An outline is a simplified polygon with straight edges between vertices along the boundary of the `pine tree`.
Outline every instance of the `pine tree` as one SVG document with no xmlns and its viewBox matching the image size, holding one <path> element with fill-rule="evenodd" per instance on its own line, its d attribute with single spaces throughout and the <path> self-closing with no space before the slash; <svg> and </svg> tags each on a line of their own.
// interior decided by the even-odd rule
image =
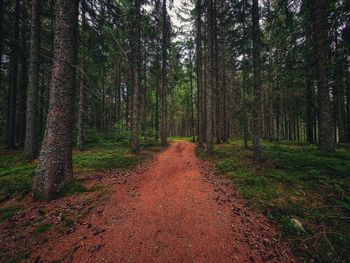
<svg viewBox="0 0 350 263">
<path fill-rule="evenodd" d="M 43 198 L 47 200 L 51 200 L 59 196 L 64 186 L 65 182 L 73 179 L 72 160 L 72 136 L 74 109 L 74 98 L 75 74 L 77 58 L 78 8 L 79 0 L 58 0 L 56 7 L 56 17 L 54 47 L 54 57 L 48 114 L 45 133 L 39 159 L 39 163 L 37 168 L 33 186 L 33 194 L 34 198 Z"/>
</svg>

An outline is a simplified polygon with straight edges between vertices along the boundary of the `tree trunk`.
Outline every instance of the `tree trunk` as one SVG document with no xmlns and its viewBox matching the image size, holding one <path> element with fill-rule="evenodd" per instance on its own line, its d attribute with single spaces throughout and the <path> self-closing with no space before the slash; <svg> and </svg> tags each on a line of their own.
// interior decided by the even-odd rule
<svg viewBox="0 0 350 263">
<path fill-rule="evenodd" d="M 28 30 L 27 26 L 28 22 L 28 18 L 27 9 L 23 2 L 21 9 L 21 14 L 22 12 L 21 19 L 22 23 L 21 34 L 21 39 L 22 43 L 21 48 L 21 71 L 20 73 L 21 79 L 19 87 L 18 115 L 17 132 L 17 141 L 18 145 L 23 146 L 25 141 L 26 119 L 26 95 L 28 84 L 28 66 L 27 62 L 28 58 Z"/>
<path fill-rule="evenodd" d="M 133 153 L 139 153 L 139 135 L 140 123 L 139 125 L 140 119 L 140 88 L 141 84 L 140 82 L 141 66 L 140 43 L 140 29 L 141 25 L 140 16 L 140 0 L 134 0 L 134 18 L 132 32 L 133 30 L 132 43 L 133 69 L 133 77 L 132 75 L 133 83 L 133 92 L 132 109 L 131 132 L 131 149 Z"/>
<path fill-rule="evenodd" d="M 38 150 L 38 129 L 37 124 L 38 108 L 37 106 L 38 102 L 37 98 L 38 96 L 40 57 L 40 0 L 32 0 L 32 16 L 31 33 L 30 50 L 29 73 L 29 82 L 27 94 L 27 101 L 26 124 L 26 132 L 24 153 L 27 159 L 33 159 L 36 157 Z"/>
<path fill-rule="evenodd" d="M 326 19 L 324 15 L 327 9 L 327 0 L 313 0 L 312 13 L 314 32 L 315 51 L 317 70 L 318 93 L 319 119 L 319 149 L 329 151 L 334 151 L 335 148 L 332 131 L 332 117 L 331 113 L 332 107 L 330 99 L 329 90 L 328 76 L 327 63 L 327 49 L 328 47 L 327 40 Z"/>
<path fill-rule="evenodd" d="M 312 79 L 308 79 L 306 85 L 306 136 L 307 138 L 306 139 L 308 143 L 314 143 L 313 136 L 314 138 L 313 131 L 314 124 L 313 121 L 313 114 L 314 116 L 313 109 L 313 99 L 314 95 L 313 88 L 313 83 Z"/>
<path fill-rule="evenodd" d="M 197 108 L 198 114 L 198 139 L 199 147 L 203 149 L 204 133 L 204 120 L 203 122 L 204 116 L 203 93 L 202 76 L 203 78 L 202 69 L 202 18 L 201 20 L 202 12 L 202 0 L 197 0 L 196 3 L 196 59 L 196 64 L 197 86 L 197 90 L 198 110 Z"/>
<path fill-rule="evenodd" d="M 16 119 L 17 97 L 17 93 L 18 71 L 18 53 L 19 31 L 20 9 L 20 0 L 16 0 L 15 9 L 14 36 L 12 46 L 11 63 L 10 80 L 9 103 L 8 123 L 7 144 L 7 148 L 11 149 L 15 148 L 16 128 Z"/>
<path fill-rule="evenodd" d="M 208 24 L 208 57 L 209 59 L 207 68 L 208 72 L 208 83 L 206 93 L 206 105 L 207 117 L 206 136 L 207 152 L 212 155 L 213 149 L 213 94 L 215 82 L 215 72 L 214 67 L 215 63 L 214 50 L 214 33 L 213 8 L 214 8 L 213 4 L 213 0 L 208 0 L 208 12 L 207 16 Z"/>
<path fill-rule="evenodd" d="M 2 0 L 0 0 L 0 58 L 2 58 L 3 48 L 3 42 L 4 38 L 3 25 L 4 3 L 4 1 Z M 0 59 L 0 92 L 2 88 L 2 59 Z"/>
<path fill-rule="evenodd" d="M 166 0 L 163 0 L 162 15 L 162 64 L 161 83 L 160 101 L 161 103 L 160 111 L 161 127 L 160 133 L 161 139 L 161 143 L 163 146 L 167 145 L 167 85 L 168 87 L 167 80 L 167 54 L 168 40 L 167 11 Z"/>
<path fill-rule="evenodd" d="M 337 118 L 336 118 L 338 130 L 338 134 L 339 142 L 341 143 L 345 143 L 346 141 L 346 131 L 345 110 L 345 103 L 344 88 L 343 67 L 343 62 L 339 59 L 336 64 L 335 73 L 335 82 L 336 88 L 335 86 L 336 94 L 336 114 Z"/>
<path fill-rule="evenodd" d="M 85 67 L 85 46 L 84 35 L 86 31 L 86 27 L 85 10 L 83 3 L 81 6 L 82 17 L 81 42 L 81 50 L 80 67 L 79 100 L 78 104 L 79 108 L 78 109 L 77 132 L 77 146 L 80 151 L 83 151 L 85 147 L 84 146 L 84 136 L 85 114 L 85 88 L 86 84 Z"/>
<path fill-rule="evenodd" d="M 254 117 L 254 136 L 253 141 L 254 157 L 256 161 L 260 161 L 262 158 L 263 151 L 261 143 L 262 139 L 262 102 L 261 73 L 261 69 L 260 46 L 260 37 L 259 14 L 259 9 L 258 0 L 253 0 L 252 13 L 252 23 L 253 29 L 252 27 L 253 45 L 253 60 L 254 82 L 254 98 L 255 102 Z"/>
<path fill-rule="evenodd" d="M 72 160 L 72 136 L 74 109 L 75 74 L 77 55 L 78 8 L 79 0 L 58 0 L 57 4 L 54 47 L 54 55 L 48 115 L 47 120 L 45 134 L 34 181 L 33 190 L 33 197 L 51 200 L 59 196 L 63 188 L 65 181 L 73 179 Z"/>
</svg>

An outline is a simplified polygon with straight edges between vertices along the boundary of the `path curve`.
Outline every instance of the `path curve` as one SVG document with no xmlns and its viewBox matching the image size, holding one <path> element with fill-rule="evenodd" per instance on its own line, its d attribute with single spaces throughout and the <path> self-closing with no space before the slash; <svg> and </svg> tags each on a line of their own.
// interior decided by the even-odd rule
<svg viewBox="0 0 350 263">
<path fill-rule="evenodd" d="M 288 252 L 277 251 L 273 242 L 275 234 L 273 228 L 269 227 L 265 221 L 257 218 L 241 204 L 237 207 L 236 203 L 240 201 L 226 191 L 224 186 L 219 189 L 212 183 L 206 180 L 200 167 L 200 162 L 194 154 L 195 145 L 188 142 L 175 142 L 153 160 L 145 172 L 132 174 L 126 183 L 112 186 L 112 195 L 104 207 L 86 218 L 84 223 L 73 233 L 51 241 L 36 254 L 43 260 L 51 260 L 64 257 L 65 261 L 80 262 L 213 262 L 292 262 Z M 268 237 L 261 236 L 262 230 L 268 228 Z M 231 196 L 229 202 L 221 201 L 222 196 Z"/>
</svg>

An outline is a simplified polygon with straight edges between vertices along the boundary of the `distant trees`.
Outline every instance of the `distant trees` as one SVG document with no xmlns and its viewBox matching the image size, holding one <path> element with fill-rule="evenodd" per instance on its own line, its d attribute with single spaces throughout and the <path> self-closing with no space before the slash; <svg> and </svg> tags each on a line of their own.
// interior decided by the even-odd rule
<svg viewBox="0 0 350 263">
<path fill-rule="evenodd" d="M 73 179 L 72 160 L 72 136 L 74 109 L 74 96 L 75 76 L 77 57 L 78 9 L 79 0 L 58 0 L 56 8 L 56 18 L 54 48 L 54 58 L 52 74 L 52 84 L 50 92 L 50 97 L 47 121 L 44 139 L 39 158 L 39 163 L 36 172 L 33 188 L 33 195 L 39 197 L 50 200 L 58 196 L 62 190 L 65 181 Z"/>
<path fill-rule="evenodd" d="M 262 139 L 274 140 L 278 139 L 304 141 L 318 144 L 320 149 L 332 151 L 336 142 L 348 142 L 350 138 L 347 88 L 345 84 L 349 77 L 349 47 L 346 43 L 349 29 L 349 6 L 341 1 L 319 1 L 307 0 L 300 2 L 287 3 L 286 1 L 265 1 L 263 5 L 256 1 L 219 1 L 206 1 L 201 7 L 196 1 L 196 14 L 193 18 L 196 25 L 196 59 L 203 57 L 202 67 L 197 61 L 197 81 L 198 139 L 205 141 L 212 135 L 208 134 L 213 126 L 213 136 L 218 143 L 228 136 L 244 136 L 244 146 L 248 147 L 248 139 L 252 137 L 256 160 L 260 159 L 262 152 L 261 143 Z M 204 37 L 198 42 L 199 22 L 205 21 Z M 206 128 L 201 135 L 200 116 L 202 112 L 205 117 Z M 207 99 L 202 108 L 201 91 L 201 82 L 203 93 Z M 212 126 L 207 123 L 212 110 L 214 110 Z M 212 86 L 214 94 L 213 98 L 208 100 Z M 216 19 L 211 19 L 212 14 L 217 14 Z M 214 79 L 210 78 L 214 71 Z M 210 59 L 214 55 L 214 62 Z M 212 45 L 214 50 L 212 55 Z"/>
</svg>

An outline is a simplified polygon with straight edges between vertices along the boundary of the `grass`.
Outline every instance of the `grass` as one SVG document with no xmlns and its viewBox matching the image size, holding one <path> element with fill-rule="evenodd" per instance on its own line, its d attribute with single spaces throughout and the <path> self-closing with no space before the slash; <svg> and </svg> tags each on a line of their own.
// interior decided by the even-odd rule
<svg viewBox="0 0 350 263">
<path fill-rule="evenodd" d="M 82 181 L 79 180 L 79 174 L 88 172 L 121 169 L 128 169 L 133 167 L 151 156 L 150 151 L 159 151 L 158 143 L 151 139 L 141 140 L 141 149 L 147 149 L 148 153 L 142 153 L 138 155 L 133 155 L 129 153 L 129 147 L 127 142 L 117 142 L 113 139 L 106 136 L 89 134 L 87 150 L 81 152 L 77 150 L 73 150 L 73 167 L 74 173 L 78 176 L 78 180 L 66 186 L 65 191 L 66 196 L 72 194 L 86 191 L 82 185 Z M 22 154 L 22 150 L 8 151 L 3 146 L 0 150 L 0 202 L 12 198 L 21 198 L 31 191 L 32 184 L 35 173 L 36 163 L 26 160 Z"/>
<path fill-rule="evenodd" d="M 218 171 L 225 174 L 228 178 L 234 182 L 237 190 L 247 201 L 250 206 L 258 212 L 263 213 L 278 224 L 282 239 L 290 244 L 292 251 L 301 261 L 332 262 L 342 262 L 350 258 L 350 205 L 350 148 L 346 146 L 339 147 L 335 153 L 320 152 L 315 146 L 301 143 L 283 142 L 263 143 L 267 160 L 258 166 L 253 160 L 252 149 L 243 149 L 241 140 L 233 140 L 228 144 L 217 146 L 213 155 L 210 156 L 198 149 L 199 156 L 212 162 Z M 295 219 L 301 222 L 304 230 L 299 229 L 293 222 Z"/>
<path fill-rule="evenodd" d="M 191 137 L 169 137 L 168 140 L 170 142 L 180 141 L 184 141 L 193 142 L 193 138 Z"/>
<path fill-rule="evenodd" d="M 44 223 L 42 224 L 41 224 L 38 226 L 37 227 L 35 230 L 35 235 L 39 235 L 44 233 L 48 231 L 53 226 L 52 224 Z"/>
<path fill-rule="evenodd" d="M 20 209 L 17 207 L 10 207 L 6 208 L 1 208 L 0 211 L 0 222 L 1 222 L 8 219 L 12 218 L 12 216 Z"/>
</svg>

